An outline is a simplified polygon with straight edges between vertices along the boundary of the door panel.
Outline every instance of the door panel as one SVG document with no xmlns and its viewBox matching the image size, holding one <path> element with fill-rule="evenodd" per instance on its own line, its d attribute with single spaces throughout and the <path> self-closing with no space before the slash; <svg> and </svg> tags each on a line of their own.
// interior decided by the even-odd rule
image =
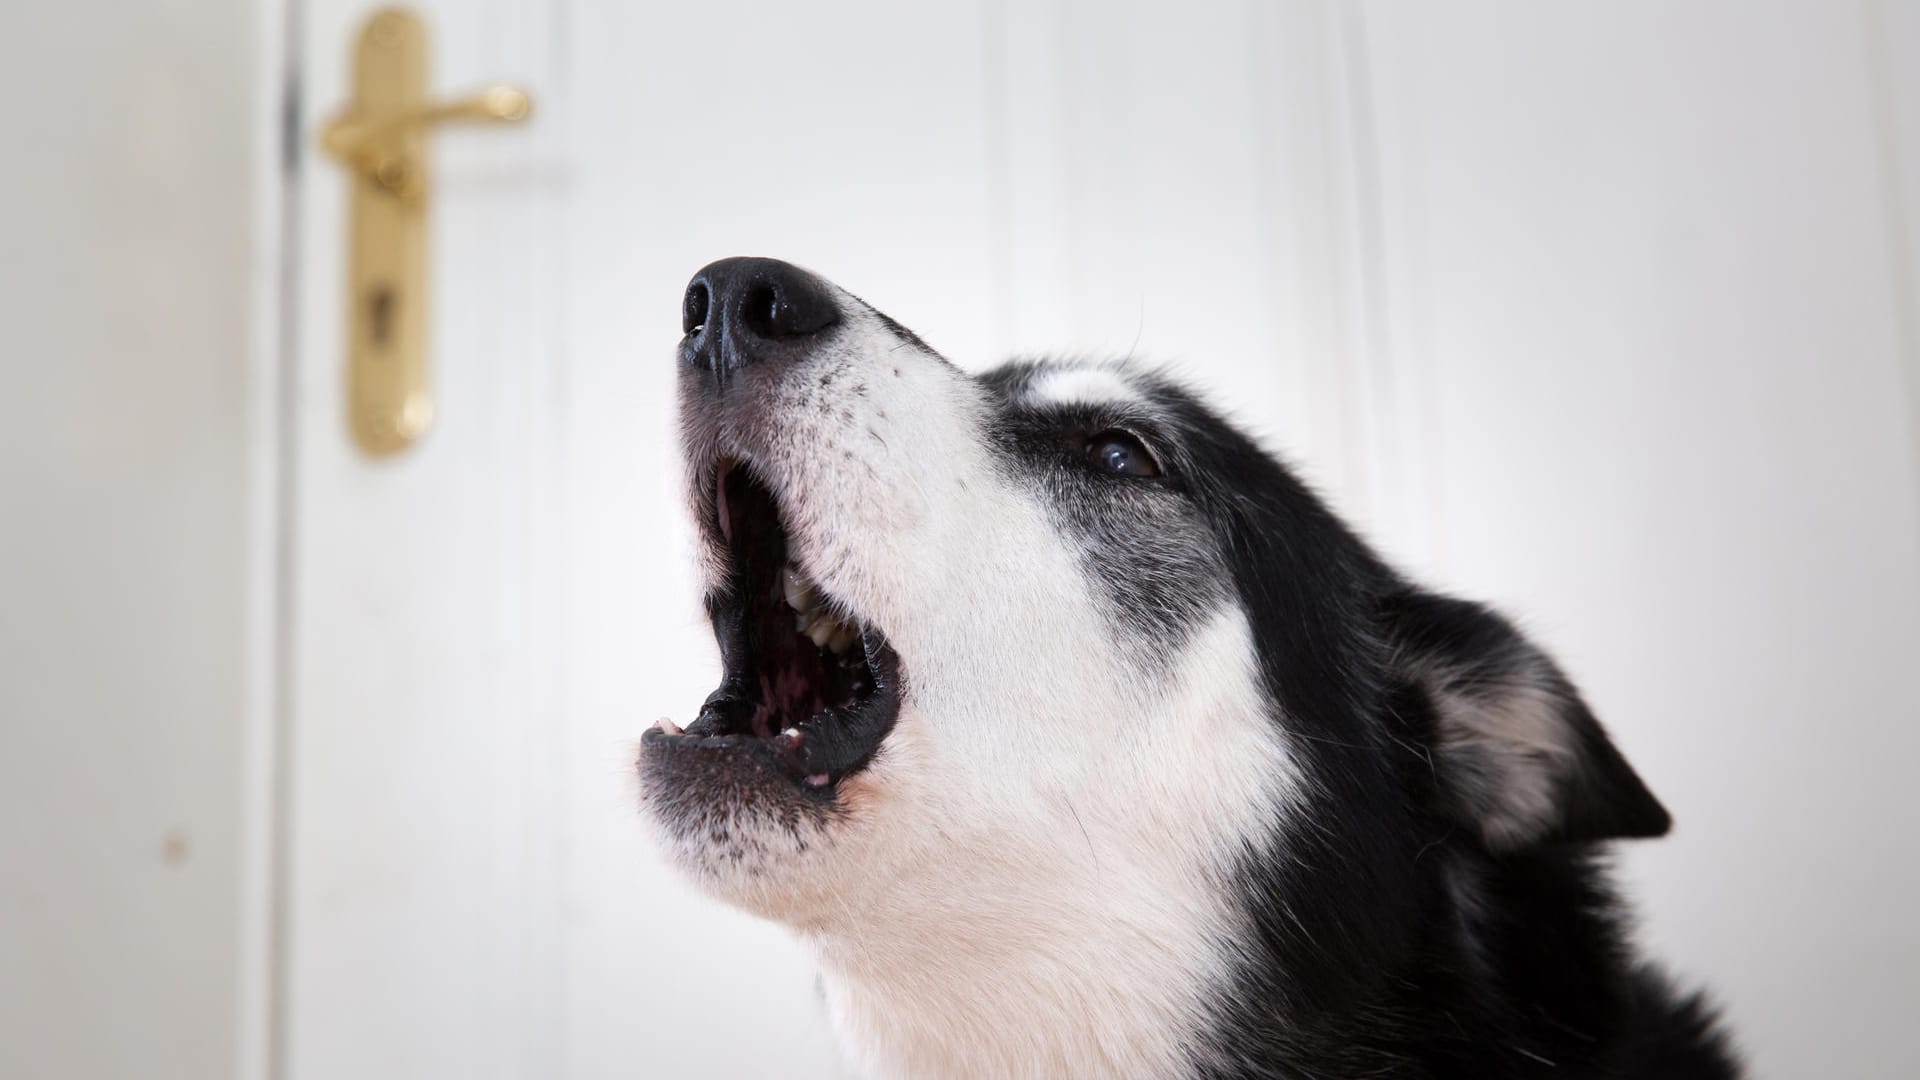
<svg viewBox="0 0 1920 1080">
<path fill-rule="evenodd" d="M 341 169 L 315 152 L 312 134 L 347 102 L 349 48 L 370 8 L 359 4 L 303 4 L 304 73 L 294 517 L 285 970 L 282 1038 L 289 1077 L 549 1075 L 558 1054 L 564 907 L 559 614 L 559 415 L 551 405 L 563 374 L 555 344 L 559 166 L 550 128 L 444 129 L 429 135 L 437 167 L 430 230 L 431 338 L 437 419 L 422 443 L 397 459 L 367 460 L 348 439 L 342 404 L 345 188 Z M 443 97 L 501 79 L 548 86 L 552 11 L 539 4 L 428 5 L 432 91 Z"/>
<path fill-rule="evenodd" d="M 310 169 L 302 453 L 288 1047 L 292 1075 L 831 1075 L 836 1068 L 802 952 L 784 933 L 695 897 L 655 860 L 638 823 L 630 767 L 637 734 L 660 713 L 684 714 L 716 681 L 677 513 L 669 398 L 680 289 L 694 268 L 723 254 L 762 250 L 819 266 L 882 305 L 956 314 L 921 327 L 956 352 L 983 352 L 992 329 L 981 11 L 964 6 L 930 19 L 875 4 L 825 20 L 766 3 L 724 17 L 689 7 L 589 4 L 570 22 L 538 4 L 428 6 L 436 30 L 436 87 L 448 92 L 493 78 L 525 81 L 537 101 L 529 131 L 437 135 L 441 196 L 432 227 L 438 424 L 418 448 L 392 463 L 359 459 L 340 436 L 336 321 L 339 182 L 330 169 Z M 309 127 L 340 99 L 337 60 L 313 58 Z M 344 43 L 362 8 L 318 4 L 307 39 Z"/>
</svg>

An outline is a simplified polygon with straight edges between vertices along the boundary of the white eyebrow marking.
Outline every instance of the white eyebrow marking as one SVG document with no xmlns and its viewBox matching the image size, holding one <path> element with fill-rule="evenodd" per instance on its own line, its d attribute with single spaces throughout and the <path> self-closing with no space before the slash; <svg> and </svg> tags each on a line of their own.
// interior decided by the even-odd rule
<svg viewBox="0 0 1920 1080">
<path fill-rule="evenodd" d="M 1107 368 L 1087 367 L 1052 371 L 1045 373 L 1031 385 L 1030 396 L 1035 400 L 1058 404 L 1096 404 L 1118 402 L 1138 402 L 1142 397 L 1119 373 Z"/>
</svg>

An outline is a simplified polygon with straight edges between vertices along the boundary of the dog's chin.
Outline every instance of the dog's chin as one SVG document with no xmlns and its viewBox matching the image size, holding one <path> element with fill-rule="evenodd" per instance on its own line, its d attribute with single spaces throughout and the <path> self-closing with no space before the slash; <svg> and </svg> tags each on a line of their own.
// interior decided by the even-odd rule
<svg viewBox="0 0 1920 1080">
<path fill-rule="evenodd" d="M 737 773 L 729 768 L 718 782 L 689 781 L 663 759 L 659 766 L 643 765 L 645 776 L 643 800 L 654 845 L 684 880 L 712 899 L 796 930 L 815 930 L 837 922 L 858 902 L 858 891 L 867 884 L 868 858 L 882 834 L 875 831 L 885 818 L 872 812 L 886 798 L 879 793 L 884 766 L 863 772 L 837 785 L 832 801 L 793 797 L 791 784 L 750 782 L 750 787 L 735 787 Z"/>
<path fill-rule="evenodd" d="M 901 661 L 883 633 L 815 584 L 796 561 L 782 509 L 768 487 L 737 463 L 723 459 L 714 465 L 710 523 L 726 553 L 724 582 L 710 593 L 708 604 L 724 667 L 720 684 L 685 727 L 664 719 L 642 737 L 638 766 L 643 802 L 677 864 L 711 893 L 775 918 L 806 876 L 805 866 L 832 846 L 861 793 L 863 774 L 881 752 L 900 712 Z"/>
<path fill-rule="evenodd" d="M 840 775 L 809 771 L 822 766 L 805 754 L 806 744 L 740 732 L 699 734 L 708 726 L 698 723 L 677 735 L 655 729 L 642 738 L 639 766 L 642 806 L 658 845 L 679 871 L 709 895 L 760 916 L 792 924 L 807 923 L 817 909 L 844 904 L 839 891 L 848 886 L 849 852 L 862 847 L 862 835 L 871 828 L 884 766 L 864 767 Z M 898 707 L 896 701 L 877 701 L 868 706 L 890 712 Z M 826 730 L 837 721 L 819 720 L 809 730 Z"/>
</svg>

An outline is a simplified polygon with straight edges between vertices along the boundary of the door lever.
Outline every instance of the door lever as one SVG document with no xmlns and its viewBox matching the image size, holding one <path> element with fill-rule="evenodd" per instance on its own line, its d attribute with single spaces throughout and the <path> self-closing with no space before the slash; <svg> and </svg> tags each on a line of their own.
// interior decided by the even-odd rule
<svg viewBox="0 0 1920 1080">
<path fill-rule="evenodd" d="M 349 426 L 357 444 L 371 456 L 387 456 L 409 447 L 428 429 L 434 416 L 427 351 L 427 221 L 432 185 L 426 135 L 437 125 L 452 122 L 518 122 L 530 115 L 528 94 L 511 86 L 493 86 L 467 97 L 438 103 L 427 100 L 428 41 L 425 23 L 411 10 L 390 7 L 371 16 L 354 47 L 354 101 L 322 130 L 319 145 L 349 171 L 347 403 Z"/>
<path fill-rule="evenodd" d="M 527 118 L 531 104 L 524 91 L 502 84 L 455 101 L 398 110 L 367 117 L 352 109 L 335 118 L 322 132 L 322 146 L 339 161 L 388 190 L 409 198 L 420 198 L 425 194 L 424 175 L 417 162 L 409 160 L 405 136 L 411 131 L 450 122 L 516 122 Z"/>
</svg>

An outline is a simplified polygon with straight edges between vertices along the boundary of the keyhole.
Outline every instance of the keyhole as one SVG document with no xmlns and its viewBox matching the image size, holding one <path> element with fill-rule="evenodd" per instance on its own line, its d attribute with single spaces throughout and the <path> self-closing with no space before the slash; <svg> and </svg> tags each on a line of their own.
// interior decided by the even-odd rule
<svg viewBox="0 0 1920 1080">
<path fill-rule="evenodd" d="M 369 335 L 373 345 L 382 346 L 388 345 L 392 333 L 393 311 L 395 304 L 394 289 L 385 283 L 375 285 L 368 294 L 368 317 Z"/>
</svg>

